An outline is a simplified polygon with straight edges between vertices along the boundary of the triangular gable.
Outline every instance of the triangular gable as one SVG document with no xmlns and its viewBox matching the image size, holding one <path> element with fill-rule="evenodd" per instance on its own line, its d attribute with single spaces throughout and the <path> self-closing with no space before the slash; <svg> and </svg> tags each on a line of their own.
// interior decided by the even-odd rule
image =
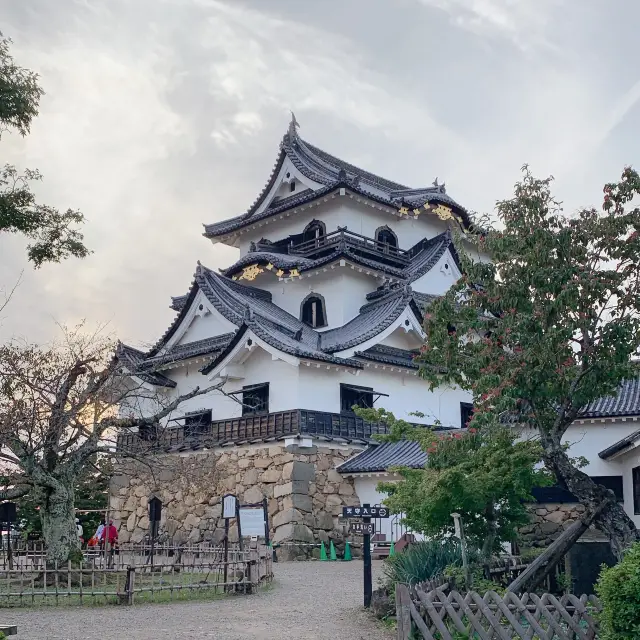
<svg viewBox="0 0 640 640">
<path fill-rule="evenodd" d="M 411 285 L 416 292 L 434 295 L 444 295 L 450 288 L 462 275 L 452 248 L 449 246 L 442 254 L 433 266 L 424 274 L 412 282 Z"/>
<path fill-rule="evenodd" d="M 202 291 L 199 291 L 189 306 L 182 320 L 171 337 L 164 345 L 163 350 L 168 349 L 175 345 L 181 345 L 216 336 L 229 333 L 237 330 L 237 326 L 224 317 L 209 301 Z"/>
</svg>

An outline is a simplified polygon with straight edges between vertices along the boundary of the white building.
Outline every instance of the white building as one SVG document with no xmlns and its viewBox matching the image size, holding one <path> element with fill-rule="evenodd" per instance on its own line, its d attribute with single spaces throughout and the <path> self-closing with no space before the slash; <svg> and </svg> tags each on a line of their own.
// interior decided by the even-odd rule
<svg viewBox="0 0 640 640">
<path fill-rule="evenodd" d="M 459 429 L 469 417 L 471 395 L 457 388 L 442 387 L 431 393 L 412 360 L 425 339 L 421 316 L 433 297 L 443 294 L 460 275 L 459 262 L 451 238 L 450 227 L 469 228 L 469 215 L 436 181 L 432 186 L 413 189 L 354 167 L 301 139 L 294 119 L 282 140 L 277 160 L 263 190 L 246 212 L 229 220 L 205 225 L 205 238 L 240 249 L 238 261 L 217 273 L 198 262 L 189 292 L 171 299 L 177 316 L 159 341 L 146 353 L 121 344 L 118 355 L 134 378 L 169 399 L 223 379 L 225 394 L 213 393 L 184 402 L 162 439 L 170 454 L 275 443 L 301 450 L 322 447 L 362 452 L 338 467 L 338 471 L 352 482 L 361 503 L 378 504 L 383 499 L 375 488 L 392 464 L 423 465 L 425 456 L 414 443 L 376 445 L 370 438 L 385 429 L 384 425 L 368 423 L 353 414 L 353 405 L 383 407 L 410 421 Z M 627 395 L 598 407 L 571 428 L 572 452 L 592 460 L 587 472 L 595 476 L 620 477 L 628 513 L 640 513 L 639 428 L 633 415 L 640 413 L 639 389 L 636 383 Z M 385 522 L 383 532 L 391 535 L 391 522 Z M 409 415 L 416 410 L 426 415 L 421 419 Z M 121 445 L 134 436 L 122 435 Z"/>
</svg>

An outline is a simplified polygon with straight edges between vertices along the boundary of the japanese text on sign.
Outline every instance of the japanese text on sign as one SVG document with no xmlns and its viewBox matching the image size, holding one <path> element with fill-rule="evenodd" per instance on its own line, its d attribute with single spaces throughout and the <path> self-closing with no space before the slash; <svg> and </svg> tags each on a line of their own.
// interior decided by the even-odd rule
<svg viewBox="0 0 640 640">
<path fill-rule="evenodd" d="M 350 532 L 363 535 L 373 535 L 375 531 L 375 527 L 374 523 L 355 522 L 350 524 Z"/>
<path fill-rule="evenodd" d="M 385 507 L 373 506 L 371 507 L 343 507 L 343 511 L 342 516 L 345 518 L 364 518 L 368 517 L 375 518 L 389 518 L 389 510 Z"/>
</svg>

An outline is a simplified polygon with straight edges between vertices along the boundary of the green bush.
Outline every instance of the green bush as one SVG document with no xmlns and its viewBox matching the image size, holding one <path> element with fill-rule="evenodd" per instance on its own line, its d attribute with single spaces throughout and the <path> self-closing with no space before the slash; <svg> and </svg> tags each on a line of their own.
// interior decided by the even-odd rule
<svg viewBox="0 0 640 640">
<path fill-rule="evenodd" d="M 640 636 L 640 543 L 636 543 L 629 550 L 618 564 L 609 568 L 603 568 L 596 586 L 596 591 L 601 600 L 603 609 L 600 615 L 601 628 L 600 637 L 604 640 L 637 640 Z"/>
<path fill-rule="evenodd" d="M 462 566 L 462 560 L 460 544 L 455 538 L 444 541 L 440 540 L 425 541 L 414 544 L 384 561 L 384 572 L 387 582 L 390 586 L 397 583 L 412 584 L 432 579 L 443 574 L 445 568 L 452 566 Z M 479 557 L 479 552 L 472 549 L 468 549 L 469 560 L 472 562 Z"/>
</svg>

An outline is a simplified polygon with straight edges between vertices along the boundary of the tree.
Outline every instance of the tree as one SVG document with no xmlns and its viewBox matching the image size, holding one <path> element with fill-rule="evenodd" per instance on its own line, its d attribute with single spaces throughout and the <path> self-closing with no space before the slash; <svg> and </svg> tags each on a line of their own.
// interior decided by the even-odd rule
<svg viewBox="0 0 640 640">
<path fill-rule="evenodd" d="M 481 430 L 472 427 L 465 431 L 438 433 L 423 427 L 415 427 L 382 409 L 358 410 L 370 420 L 383 421 L 390 426 L 390 435 L 383 438 L 394 441 L 401 438 L 418 442 L 428 455 L 424 469 L 397 468 L 397 473 L 403 478 L 398 482 L 382 483 L 378 488 L 390 496 L 384 501 L 394 513 L 403 513 L 405 522 L 412 530 L 432 536 L 452 534 L 454 529 L 451 513 L 460 512 L 465 526 L 465 532 L 472 545 L 481 550 L 483 558 L 489 557 L 504 542 L 515 540 L 518 527 L 525 525 L 530 518 L 522 501 L 532 499 L 531 492 L 532 487 L 550 484 L 549 473 L 535 468 L 543 453 L 538 443 L 531 440 L 518 441 L 517 433 L 501 425 Z"/>
<path fill-rule="evenodd" d="M 468 234 L 466 240 L 493 261 L 473 261 L 462 248 L 461 237 L 456 237 L 464 275 L 447 294 L 432 305 L 424 320 L 428 339 L 421 352 L 422 374 L 433 387 L 447 380 L 473 392 L 475 411 L 472 426 L 482 430 L 509 421 L 539 435 L 544 465 L 586 506 L 586 519 L 595 515 L 597 526 L 607 533 L 617 557 L 639 536 L 634 525 L 611 491 L 596 483 L 574 465 L 563 443 L 563 435 L 591 400 L 616 393 L 621 382 L 639 375 L 634 360 L 640 345 L 640 210 L 628 205 L 640 191 L 640 179 L 636 171 L 626 168 L 619 182 L 605 185 L 602 210 L 583 209 L 573 216 L 565 216 L 550 190 L 551 179 L 536 180 L 525 166 L 523 180 L 515 185 L 514 197 L 496 204 L 500 227 L 485 222 L 486 231 Z"/>
<path fill-rule="evenodd" d="M 103 517 L 108 504 L 109 488 L 109 481 L 111 473 L 111 466 L 107 458 L 103 456 L 94 463 L 90 460 L 83 468 L 74 488 L 75 507 L 80 513 L 79 518 L 83 527 L 85 541 L 96 530 Z M 45 499 L 36 489 L 16 499 L 18 527 L 25 534 L 35 533 L 41 536 L 42 532 L 41 505 Z M 9 477 L 2 477 L 0 481 L 0 486 L 6 487 L 9 483 Z M 89 513 L 82 513 L 85 509 Z"/>
<path fill-rule="evenodd" d="M 13 472 L 4 491 L 0 491 L 0 499 L 15 499 L 35 491 L 39 504 L 43 535 L 47 548 L 47 561 L 51 564 L 77 558 L 78 546 L 75 525 L 76 490 L 81 478 L 86 477 L 86 466 L 102 454 L 114 455 L 114 442 L 119 432 L 145 430 L 158 432 L 185 400 L 220 389 L 224 382 L 203 389 L 196 387 L 188 393 L 177 395 L 170 390 L 163 394 L 142 383 L 136 384 L 113 355 L 113 344 L 97 337 L 85 335 L 79 329 L 67 333 L 65 342 L 46 346 L 12 343 L 0 347 L 0 437 L 4 445 L 0 453 L 0 460 L 11 466 Z M 138 456 L 143 462 L 148 451 L 117 451 L 120 456 Z"/>
<path fill-rule="evenodd" d="M 14 165 L 6 164 L 0 171 L 0 233 L 19 233 L 32 241 L 27 248 L 28 258 L 37 268 L 46 262 L 58 262 L 70 256 L 85 257 L 90 253 L 83 243 L 83 236 L 76 227 L 84 221 L 83 213 L 69 209 L 63 213 L 53 207 L 37 203 L 35 195 L 31 189 L 32 183 L 43 179 L 38 171 L 27 169 L 21 173 Z M 38 84 L 38 75 L 16 65 L 9 51 L 10 41 L 0 34 L 0 133 L 16 129 L 23 137 L 29 132 L 32 119 L 37 116 L 40 99 L 44 93 Z"/>
</svg>

